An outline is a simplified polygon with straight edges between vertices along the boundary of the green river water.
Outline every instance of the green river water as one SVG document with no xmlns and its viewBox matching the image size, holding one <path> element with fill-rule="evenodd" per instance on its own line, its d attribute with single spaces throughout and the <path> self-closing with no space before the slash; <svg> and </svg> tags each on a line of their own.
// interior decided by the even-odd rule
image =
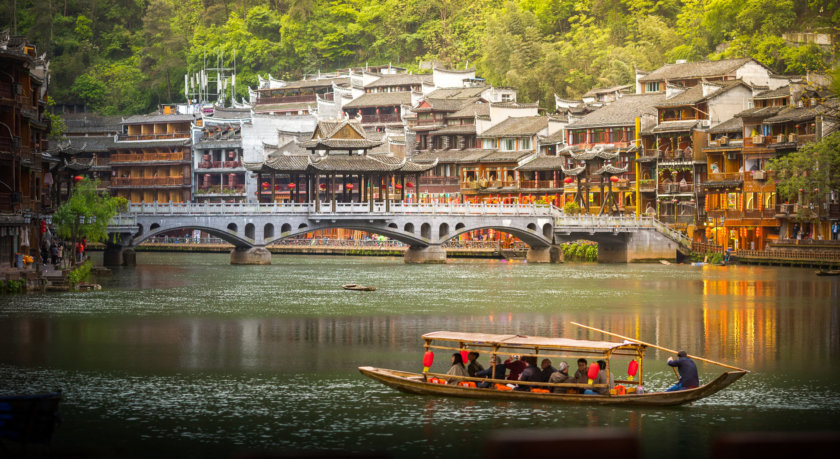
<svg viewBox="0 0 840 459">
<path fill-rule="evenodd" d="M 488 432 L 506 428 L 625 427 L 639 433 L 645 457 L 707 457 L 715 437 L 724 432 L 838 430 L 840 418 L 840 278 L 815 276 L 811 270 L 782 268 L 572 264 L 550 265 L 457 260 L 441 266 L 412 266 L 394 258 L 274 256 L 270 266 L 229 266 L 227 254 L 138 254 L 138 267 L 116 269 L 112 277 L 101 279 L 104 291 L 0 297 L 0 394 L 63 390 L 62 421 L 52 443 L 56 449 L 111 452 L 123 456 L 231 457 L 240 451 L 382 450 L 396 457 L 479 457 Z M 572 320 L 747 368 L 752 372 L 722 392 L 689 406 L 670 408 L 619 408 L 473 400 L 406 395 L 364 378 L 356 369 L 363 365 L 421 371 L 422 333 L 445 330 L 605 339 L 569 324 Z M 662 352 L 649 352 L 644 365 L 647 391 L 665 388 L 675 381 Z M 377 292 L 348 292 L 339 286 L 351 282 L 378 286 Z M 702 383 L 721 373 L 716 366 L 700 364 Z M 434 370 L 445 372 L 445 353 L 439 353 Z"/>
</svg>

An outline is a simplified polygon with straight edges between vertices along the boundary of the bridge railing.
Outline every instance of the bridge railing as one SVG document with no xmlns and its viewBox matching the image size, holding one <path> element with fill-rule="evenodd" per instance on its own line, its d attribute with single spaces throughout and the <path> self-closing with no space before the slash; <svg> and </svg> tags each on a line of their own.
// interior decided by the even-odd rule
<svg viewBox="0 0 840 459">
<path fill-rule="evenodd" d="M 422 203 L 408 203 L 394 202 L 386 206 L 383 202 L 369 203 L 336 203 L 334 209 L 331 202 L 321 202 L 318 207 L 313 203 L 144 203 L 130 204 L 126 217 L 137 215 L 227 215 L 258 214 L 319 214 L 342 215 L 397 214 L 434 215 L 436 214 L 455 215 L 540 216 L 551 216 L 555 211 L 549 205 L 529 204 Z"/>
</svg>

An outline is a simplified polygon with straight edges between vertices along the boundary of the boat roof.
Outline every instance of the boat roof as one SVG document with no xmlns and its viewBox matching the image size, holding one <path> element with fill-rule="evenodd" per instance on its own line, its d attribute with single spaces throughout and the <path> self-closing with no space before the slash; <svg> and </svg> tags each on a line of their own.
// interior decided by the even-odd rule
<svg viewBox="0 0 840 459">
<path fill-rule="evenodd" d="M 439 340 L 465 342 L 486 345 L 497 345 L 503 347 L 530 347 L 549 348 L 572 349 L 605 352 L 618 349 L 630 349 L 635 350 L 644 348 L 647 346 L 631 342 L 616 342 L 580 340 L 564 338 L 529 336 L 525 335 L 472 333 L 444 331 L 437 331 L 422 335 L 424 340 Z"/>
</svg>

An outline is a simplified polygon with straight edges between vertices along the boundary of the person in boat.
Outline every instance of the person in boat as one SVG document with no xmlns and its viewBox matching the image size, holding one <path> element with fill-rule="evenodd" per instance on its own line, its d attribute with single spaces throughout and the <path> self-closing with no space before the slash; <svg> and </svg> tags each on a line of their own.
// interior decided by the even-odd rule
<svg viewBox="0 0 840 459">
<path fill-rule="evenodd" d="M 543 382 L 547 382 L 552 374 L 557 371 L 552 365 L 551 360 L 546 358 L 542 360 L 541 365 L 541 371 L 543 379 Z"/>
<path fill-rule="evenodd" d="M 469 376 L 463 362 L 463 360 L 460 353 L 454 353 L 452 356 L 452 364 L 450 368 L 446 374 L 456 376 Z M 456 384 L 463 380 L 460 378 L 447 378 L 447 384 Z"/>
<path fill-rule="evenodd" d="M 667 363 L 669 366 L 677 368 L 680 378 L 678 382 L 666 390 L 666 392 L 685 390 L 695 388 L 699 386 L 699 377 L 697 368 L 695 362 L 687 356 L 687 352 L 684 350 L 680 350 L 677 355 L 677 360 L 669 356 Z"/>
<path fill-rule="evenodd" d="M 479 363 L 477 361 L 479 354 L 478 352 L 469 352 L 468 356 L 469 363 L 467 367 L 468 376 L 475 377 L 478 372 L 484 370 L 484 367 Z"/>
<path fill-rule="evenodd" d="M 588 381 L 587 370 L 588 362 L 585 358 L 580 358 L 577 362 L 578 367 L 573 378 L 570 383 L 582 384 L 586 384 Z"/>
<path fill-rule="evenodd" d="M 496 355 L 491 355 L 490 362 L 490 366 L 486 369 L 476 372 L 476 377 L 481 378 L 486 378 L 488 377 L 492 379 L 503 380 L 505 379 L 505 375 L 507 368 L 501 363 Z M 494 383 L 488 382 L 484 382 L 478 385 L 480 388 L 489 388 Z"/>
<path fill-rule="evenodd" d="M 518 356 L 514 356 L 512 361 L 509 357 L 504 363 L 505 367 L 510 370 L 510 372 L 507 379 L 513 381 L 519 380 L 520 375 L 528 366 L 523 357 Z"/>
<path fill-rule="evenodd" d="M 551 383 L 567 383 L 571 382 L 570 377 L 568 373 L 568 364 L 565 362 L 561 362 L 558 366 L 558 370 L 550 375 L 548 382 Z M 566 389 L 559 387 L 552 387 L 551 390 L 556 393 L 564 393 Z"/>
<path fill-rule="evenodd" d="M 527 367 L 522 372 L 519 377 L 519 381 L 532 382 L 543 382 L 542 372 L 540 368 L 537 364 L 537 358 L 533 356 L 527 356 L 522 358 L 526 363 Z M 513 390 L 520 391 L 531 391 L 532 385 L 519 385 Z"/>
<path fill-rule="evenodd" d="M 598 387 L 591 389 L 584 390 L 584 394 L 591 395 L 607 395 L 614 385 L 614 378 L 612 374 L 607 375 L 606 365 L 606 361 L 602 360 L 598 360 L 597 362 L 600 369 L 598 375 L 593 381 L 593 385 L 604 384 L 608 384 L 608 387 Z"/>
</svg>

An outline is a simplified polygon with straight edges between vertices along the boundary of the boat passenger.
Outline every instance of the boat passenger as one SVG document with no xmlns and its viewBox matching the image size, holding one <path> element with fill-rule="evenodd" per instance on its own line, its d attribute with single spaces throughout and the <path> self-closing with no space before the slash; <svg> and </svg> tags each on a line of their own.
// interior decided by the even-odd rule
<svg viewBox="0 0 840 459">
<path fill-rule="evenodd" d="M 523 357 L 518 356 L 514 356 L 512 361 L 509 357 L 506 361 L 505 359 L 504 366 L 511 371 L 510 372 L 507 379 L 513 381 L 518 381 L 520 375 L 527 367 L 527 363 L 525 362 Z"/>
<path fill-rule="evenodd" d="M 527 356 L 522 358 L 527 364 L 527 367 L 522 372 L 519 377 L 519 381 L 534 382 L 544 382 L 542 378 L 542 373 L 537 364 L 537 358 L 533 356 Z M 513 390 L 520 391 L 531 391 L 532 385 L 519 385 Z"/>
<path fill-rule="evenodd" d="M 666 392 L 683 390 L 695 388 L 699 386 L 699 377 L 697 367 L 693 360 L 688 357 L 686 350 L 680 350 L 677 355 L 678 359 L 673 359 L 673 357 L 669 357 L 667 363 L 670 367 L 677 367 L 680 378 L 678 382 L 666 390 Z"/>
<path fill-rule="evenodd" d="M 551 364 L 551 360 L 546 358 L 542 360 L 541 365 L 541 369 L 543 380 L 543 382 L 547 382 L 552 374 L 557 371 Z"/>
<path fill-rule="evenodd" d="M 486 369 L 476 372 L 476 377 L 483 378 L 489 377 L 493 379 L 501 380 L 505 379 L 506 367 L 501 363 L 496 355 L 492 355 L 490 361 L 490 366 Z M 483 388 L 491 387 L 492 383 L 490 382 L 484 382 L 478 385 Z"/>
<path fill-rule="evenodd" d="M 468 364 L 467 371 L 470 377 L 475 377 L 477 372 L 484 370 L 484 368 L 481 364 L 477 362 L 477 358 L 479 357 L 479 353 L 473 351 L 468 354 L 469 366 Z"/>
<path fill-rule="evenodd" d="M 614 385 L 614 378 L 611 372 L 609 375 L 609 384 L 608 382 L 606 366 L 606 361 L 602 360 L 597 360 L 600 370 L 595 380 L 593 380 L 593 384 L 608 384 L 608 387 L 600 387 L 592 389 L 588 389 L 584 391 L 584 394 L 591 395 L 607 395 Z"/>
<path fill-rule="evenodd" d="M 465 366 L 464 366 L 462 357 L 460 353 L 454 353 L 452 356 L 452 364 L 450 368 L 446 374 L 456 376 L 468 376 Z M 447 384 L 456 384 L 463 380 L 460 378 L 447 378 Z"/>
<path fill-rule="evenodd" d="M 580 358 L 577 362 L 578 367 L 572 380 L 571 383 L 582 384 L 586 384 L 588 381 L 587 370 L 588 362 L 585 358 Z"/>
<path fill-rule="evenodd" d="M 559 364 L 556 372 L 552 373 L 548 381 L 550 383 L 566 383 L 570 382 L 570 378 L 568 374 L 568 364 L 564 361 Z M 567 389 L 560 387 L 552 387 L 551 390 L 556 393 L 564 393 Z"/>
</svg>

